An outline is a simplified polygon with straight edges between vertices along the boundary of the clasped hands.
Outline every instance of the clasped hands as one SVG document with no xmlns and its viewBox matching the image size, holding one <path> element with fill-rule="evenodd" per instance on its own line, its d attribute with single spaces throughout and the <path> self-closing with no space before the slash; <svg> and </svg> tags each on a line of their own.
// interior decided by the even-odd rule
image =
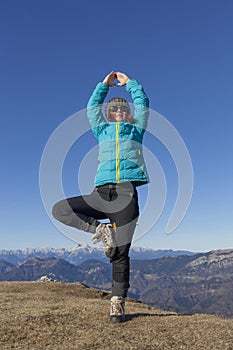
<svg viewBox="0 0 233 350">
<path fill-rule="evenodd" d="M 121 72 L 115 72 L 113 71 L 110 73 L 104 78 L 103 83 L 111 87 L 114 86 L 123 86 L 128 83 L 128 82 L 130 79 L 127 75 Z M 119 82 L 117 83 L 115 83 L 116 78 Z"/>
</svg>

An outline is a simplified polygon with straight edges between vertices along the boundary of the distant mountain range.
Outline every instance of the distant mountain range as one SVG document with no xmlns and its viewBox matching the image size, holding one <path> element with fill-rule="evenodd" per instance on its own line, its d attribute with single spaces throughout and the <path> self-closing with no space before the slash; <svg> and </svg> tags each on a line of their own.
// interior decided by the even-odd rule
<svg viewBox="0 0 233 350">
<path fill-rule="evenodd" d="M 99 260 L 105 262 L 109 262 L 104 253 L 103 247 L 99 246 L 95 247 L 88 246 L 87 244 L 78 244 L 73 247 L 69 248 L 62 248 L 58 249 L 50 248 L 30 248 L 23 250 L 0 250 L 0 260 L 16 265 L 23 262 L 28 259 L 35 257 L 40 258 L 56 258 L 65 260 L 76 266 L 85 261 L 92 259 Z M 156 259 L 165 256 L 194 255 L 194 253 L 188 251 L 184 251 L 180 250 L 175 251 L 171 249 L 167 250 L 156 250 L 132 246 L 130 254 L 131 259 Z"/>
<path fill-rule="evenodd" d="M 171 256 L 166 255 L 160 258 L 152 259 L 131 259 L 131 281 L 130 296 L 134 297 L 149 305 L 155 306 L 168 311 L 175 311 L 183 314 L 204 313 L 214 314 L 226 317 L 233 317 L 233 249 L 226 250 L 218 250 L 205 253 Z M 89 286 L 109 290 L 111 289 L 111 266 L 108 260 L 102 261 L 94 259 L 85 260 L 78 264 L 83 257 L 78 254 L 79 259 L 75 258 L 77 251 L 73 256 L 76 265 L 65 260 L 54 256 L 36 257 L 36 252 L 29 252 L 35 256 L 29 258 L 26 253 L 26 260 L 17 264 L 5 261 L 0 261 L 0 281 L 33 281 L 38 279 L 42 276 L 46 275 L 58 281 L 69 282 L 81 282 Z M 139 249 L 136 254 L 140 256 L 147 252 L 143 249 Z M 71 258 L 72 254 L 66 250 L 65 256 Z M 14 260 L 18 255 L 22 255 L 14 253 Z M 85 248 L 89 251 L 89 246 Z M 7 254 L 3 254 L 0 259 Z"/>
</svg>

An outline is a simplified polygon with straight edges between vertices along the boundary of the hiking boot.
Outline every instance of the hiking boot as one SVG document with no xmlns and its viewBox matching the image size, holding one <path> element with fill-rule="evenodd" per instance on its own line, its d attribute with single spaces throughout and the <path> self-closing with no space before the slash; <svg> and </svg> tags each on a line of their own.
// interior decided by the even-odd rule
<svg viewBox="0 0 233 350">
<path fill-rule="evenodd" d="M 114 234 L 115 236 L 115 231 L 112 224 L 108 224 L 102 223 L 98 225 L 96 229 L 96 233 L 93 236 L 92 240 L 94 244 L 95 244 L 102 241 L 104 245 L 104 247 L 105 253 L 108 258 L 112 258 L 114 256 L 116 247 L 115 239 Z"/>
<path fill-rule="evenodd" d="M 126 321 L 125 320 L 125 298 L 123 297 L 117 296 L 113 296 L 111 299 L 111 303 L 110 318 L 110 322 L 114 323 L 118 323 Z"/>
</svg>

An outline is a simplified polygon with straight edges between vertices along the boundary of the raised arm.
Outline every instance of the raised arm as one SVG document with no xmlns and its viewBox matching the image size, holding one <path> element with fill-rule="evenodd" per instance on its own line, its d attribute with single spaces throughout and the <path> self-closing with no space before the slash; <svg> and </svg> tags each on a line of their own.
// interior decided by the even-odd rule
<svg viewBox="0 0 233 350">
<path fill-rule="evenodd" d="M 144 90 L 142 86 L 135 79 L 131 79 L 125 74 L 117 71 L 116 75 L 119 82 L 117 85 L 122 86 L 126 85 L 126 89 L 131 95 L 134 105 L 134 116 L 133 116 L 136 123 L 139 127 L 145 130 L 147 126 L 147 123 L 149 115 L 149 99 Z"/>
<path fill-rule="evenodd" d="M 115 72 L 111 72 L 104 78 L 103 82 L 99 82 L 93 92 L 88 102 L 87 107 L 87 115 L 92 128 L 93 132 L 97 137 L 99 132 L 106 123 L 106 121 L 103 115 L 102 110 L 102 106 L 105 99 L 109 90 L 109 87 L 114 86 L 115 86 L 114 80 L 116 79 L 116 75 Z"/>
</svg>

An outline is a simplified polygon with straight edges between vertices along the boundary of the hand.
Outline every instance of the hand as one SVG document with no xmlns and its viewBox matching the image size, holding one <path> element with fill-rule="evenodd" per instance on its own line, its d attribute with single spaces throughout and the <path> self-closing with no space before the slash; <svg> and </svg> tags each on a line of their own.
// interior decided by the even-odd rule
<svg viewBox="0 0 233 350">
<path fill-rule="evenodd" d="M 116 73 L 113 71 L 110 73 L 104 78 L 103 83 L 111 87 L 114 86 L 118 85 L 114 83 L 114 81 L 116 78 Z"/>
<path fill-rule="evenodd" d="M 118 82 L 117 86 L 123 86 L 128 83 L 129 80 L 130 82 L 130 79 L 126 74 L 119 72 L 116 73 L 116 78 L 118 79 L 119 83 Z"/>
</svg>

